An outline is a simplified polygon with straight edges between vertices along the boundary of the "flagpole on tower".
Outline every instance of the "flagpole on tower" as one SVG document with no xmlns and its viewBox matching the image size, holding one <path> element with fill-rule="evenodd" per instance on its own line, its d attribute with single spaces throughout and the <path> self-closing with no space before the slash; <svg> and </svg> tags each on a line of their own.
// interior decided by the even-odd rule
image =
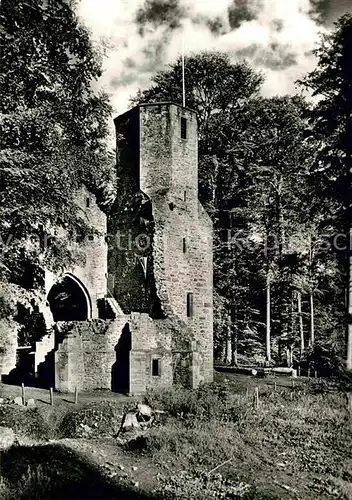
<svg viewBox="0 0 352 500">
<path fill-rule="evenodd" d="M 184 39 L 184 31 L 182 31 L 182 93 L 183 99 L 182 104 L 184 108 L 186 104 L 185 85 L 185 58 Z"/>
</svg>

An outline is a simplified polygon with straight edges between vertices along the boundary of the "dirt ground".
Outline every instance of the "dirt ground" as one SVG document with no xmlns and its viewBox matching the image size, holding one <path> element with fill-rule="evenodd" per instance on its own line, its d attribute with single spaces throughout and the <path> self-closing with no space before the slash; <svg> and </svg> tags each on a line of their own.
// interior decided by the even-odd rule
<svg viewBox="0 0 352 500">
<path fill-rule="evenodd" d="M 228 378 L 235 390 L 239 392 L 254 389 L 256 386 L 261 387 L 272 387 L 275 383 L 278 388 L 292 387 L 292 378 L 285 376 L 261 378 L 241 374 L 227 373 L 222 373 L 214 371 L 214 382 L 222 382 Z M 123 394 L 115 393 L 108 390 L 95 390 L 97 391 L 83 392 L 78 394 L 78 407 L 84 406 L 85 404 L 93 402 L 108 401 L 120 402 L 124 404 L 132 400 L 142 399 L 140 398 L 127 396 Z M 25 399 L 34 398 L 38 406 L 50 405 L 50 390 L 31 387 L 25 387 Z M 21 386 L 3 384 L 0 381 L 0 397 L 7 398 L 13 398 L 21 396 Z M 74 394 L 70 393 L 61 393 L 54 391 L 54 405 L 64 406 L 71 409 L 74 402 Z M 308 378 L 302 377 L 295 381 L 300 384 L 308 383 Z"/>
</svg>

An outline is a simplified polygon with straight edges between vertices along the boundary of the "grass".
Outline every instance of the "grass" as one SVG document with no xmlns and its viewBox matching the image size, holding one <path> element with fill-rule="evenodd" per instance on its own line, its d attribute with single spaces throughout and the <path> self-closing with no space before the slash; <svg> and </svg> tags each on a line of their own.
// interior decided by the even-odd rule
<svg viewBox="0 0 352 500">
<path fill-rule="evenodd" d="M 39 441 L 48 441 L 49 439 L 94 437 L 98 437 L 116 434 L 120 426 L 122 414 L 125 405 L 120 401 L 105 401 L 103 400 L 99 402 L 95 401 L 87 403 L 79 407 L 72 405 L 67 406 L 57 405 L 53 407 L 48 405 L 33 407 L 19 406 L 11 404 L 0 405 L 0 426 L 11 427 L 18 436 L 29 438 Z"/>
<path fill-rule="evenodd" d="M 205 386 L 196 392 L 178 388 L 171 391 L 162 391 L 148 395 L 151 402 L 169 412 L 170 418 L 162 428 L 153 430 L 149 435 L 130 444 L 130 448 L 149 455 L 156 462 L 166 462 L 171 470 L 187 470 L 195 477 L 201 473 L 208 471 L 230 458 L 231 462 L 220 469 L 225 478 L 236 477 L 256 485 L 265 494 L 285 498 L 285 492 L 300 492 L 303 498 L 350 498 L 348 493 L 352 479 L 351 465 L 348 459 L 352 445 L 351 418 L 347 411 L 346 398 L 343 393 L 336 391 L 321 393 L 319 380 L 307 386 L 275 391 L 269 386 L 261 387 L 259 409 L 253 409 L 252 393 L 237 393 L 232 390 L 231 383 Z M 183 489 L 187 491 L 187 483 L 183 482 Z"/>
<path fill-rule="evenodd" d="M 297 382 L 293 389 L 288 378 L 274 390 L 273 381 L 227 375 L 219 377 L 217 382 L 192 390 L 175 387 L 170 390 L 150 391 L 148 401 L 152 407 L 167 411 L 161 422 L 146 433 L 128 441 L 122 450 L 117 444 L 114 453 L 122 455 L 140 468 L 143 463 L 152 471 L 157 470 L 159 475 L 153 479 L 153 497 L 191 499 L 224 498 L 240 498 L 244 500 L 294 499 L 308 500 L 325 499 L 347 500 L 351 498 L 352 478 L 351 456 L 352 442 L 352 419 L 347 409 L 346 396 L 339 388 L 318 380 L 307 384 Z M 80 492 L 89 498 L 115 498 L 116 490 L 102 490 L 105 480 L 98 475 L 97 468 L 75 455 L 66 455 L 62 448 L 51 448 L 51 455 L 44 455 L 49 445 L 36 454 L 33 448 L 12 448 L 3 458 L 3 476 L 7 482 L 0 487 L 0 497 L 9 500 L 20 498 L 54 499 L 59 479 L 68 483 L 66 497 L 70 498 L 73 483 L 82 485 Z M 69 410 L 58 418 L 51 418 L 49 426 L 44 407 L 39 410 L 11 407 L 12 414 L 0 411 L 0 425 L 7 425 L 37 440 L 40 435 L 77 438 L 83 437 L 94 438 L 92 446 L 99 446 L 99 437 L 114 435 L 119 427 L 123 406 L 110 401 L 89 403 L 83 407 Z M 259 406 L 256 410 L 253 405 L 253 389 L 259 382 Z M 34 488 L 38 493 L 36 497 L 30 496 Z M 21 459 L 29 453 L 31 458 Z"/>
</svg>

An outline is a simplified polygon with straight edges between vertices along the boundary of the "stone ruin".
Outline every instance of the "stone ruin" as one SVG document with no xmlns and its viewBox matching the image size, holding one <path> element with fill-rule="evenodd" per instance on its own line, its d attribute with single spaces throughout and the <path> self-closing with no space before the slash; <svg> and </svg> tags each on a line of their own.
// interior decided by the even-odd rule
<svg viewBox="0 0 352 500">
<path fill-rule="evenodd" d="M 112 209 L 107 215 L 100 209 L 94 196 L 84 186 L 77 194 L 78 203 L 87 221 L 94 226 L 96 233 L 77 244 L 83 253 L 82 261 L 59 275 L 45 270 L 45 298 L 38 309 L 46 328 L 43 337 L 26 351 L 17 348 L 16 333 L 3 349 L 1 372 L 6 382 L 24 366 L 38 384 L 66 392 L 77 390 L 109 389 L 128 394 L 143 394 L 149 387 L 167 387 L 175 383 L 192 388 L 213 378 L 213 313 L 212 222 L 198 200 L 197 116 L 193 111 L 172 103 L 157 103 L 138 106 L 115 119 L 117 150 L 118 193 Z"/>
</svg>

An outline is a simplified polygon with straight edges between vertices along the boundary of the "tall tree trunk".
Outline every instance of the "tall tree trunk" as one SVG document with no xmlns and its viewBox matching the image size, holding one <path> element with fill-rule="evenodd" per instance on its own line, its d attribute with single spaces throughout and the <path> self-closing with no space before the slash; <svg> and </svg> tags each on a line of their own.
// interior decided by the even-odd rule
<svg viewBox="0 0 352 500">
<path fill-rule="evenodd" d="M 282 204 L 282 196 L 283 178 L 281 175 L 278 180 L 276 189 L 277 189 L 276 193 L 277 215 L 278 230 L 279 242 L 279 256 L 281 259 L 285 245 L 285 237 L 284 220 L 284 216 Z"/>
<path fill-rule="evenodd" d="M 213 155 L 212 160 L 213 165 L 213 169 L 211 177 L 212 187 L 211 185 L 212 193 L 212 199 L 213 207 L 215 207 L 216 201 L 216 195 L 217 177 L 218 173 L 219 165 L 216 155 Z"/>
<path fill-rule="evenodd" d="M 232 341 L 231 328 L 229 324 L 227 327 L 226 346 L 226 356 L 225 360 L 226 364 L 231 364 L 232 360 Z"/>
<path fill-rule="evenodd" d="M 234 300 L 232 307 L 231 323 L 232 329 L 231 327 L 232 333 L 232 364 L 236 366 L 238 361 L 237 357 L 238 353 L 238 330 L 237 299 L 236 295 L 235 293 Z M 237 285 L 234 282 L 234 289 L 236 290 L 235 286 Z M 234 259 L 234 264 L 236 264 L 236 262 Z"/>
<path fill-rule="evenodd" d="M 292 368 L 293 364 L 293 348 L 292 344 L 286 346 L 286 357 L 287 367 Z"/>
<path fill-rule="evenodd" d="M 315 326 L 314 305 L 313 284 L 312 285 L 313 275 L 312 267 L 313 265 L 313 250 L 312 237 L 310 233 L 309 238 L 309 263 L 310 275 L 311 287 L 312 287 L 309 293 L 310 320 L 310 334 L 309 345 L 313 347 L 315 340 Z"/>
<path fill-rule="evenodd" d="M 302 358 L 303 353 L 305 348 L 304 329 L 303 325 L 302 306 L 302 301 L 301 292 L 297 292 L 297 305 L 298 311 L 299 325 L 300 345 L 300 357 Z"/>
<path fill-rule="evenodd" d="M 352 256 L 350 256 L 349 259 L 348 282 L 348 320 L 347 343 L 347 355 L 346 366 L 347 370 L 352 371 Z"/>
<path fill-rule="evenodd" d="M 237 332 L 236 329 L 232 337 L 232 364 L 235 366 L 237 366 L 238 362 L 238 343 L 237 336 Z"/>
<path fill-rule="evenodd" d="M 269 363 L 271 360 L 271 293 L 270 276 L 269 271 L 267 275 L 266 290 L 266 358 Z"/>
<path fill-rule="evenodd" d="M 295 338 L 296 331 L 296 327 L 294 313 L 295 308 L 294 305 L 294 294 L 293 290 L 291 290 L 290 299 L 290 309 L 291 327 L 291 338 Z"/>
<path fill-rule="evenodd" d="M 313 346 L 315 341 L 315 329 L 314 302 L 314 298 L 312 290 L 309 295 L 310 305 L 310 343 L 309 341 L 310 346 Z"/>
<path fill-rule="evenodd" d="M 224 337 L 221 341 L 221 346 L 219 350 L 220 352 L 219 354 L 221 363 L 225 363 L 226 361 L 226 355 L 227 343 L 227 339 L 225 338 Z"/>
</svg>

